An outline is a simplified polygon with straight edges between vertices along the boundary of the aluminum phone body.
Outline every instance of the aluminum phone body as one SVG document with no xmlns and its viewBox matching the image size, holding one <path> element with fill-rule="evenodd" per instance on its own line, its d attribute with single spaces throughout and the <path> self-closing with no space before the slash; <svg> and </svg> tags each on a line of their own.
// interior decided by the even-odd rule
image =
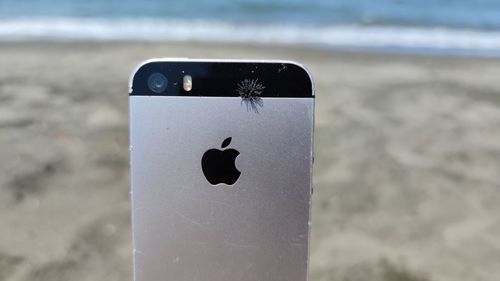
<svg viewBox="0 0 500 281">
<path fill-rule="evenodd" d="M 132 213 L 134 256 L 134 281 L 307 281 L 310 208 L 312 186 L 314 98 L 262 98 L 263 105 L 257 113 L 244 107 L 240 97 L 131 96 L 130 101 L 130 120 Z M 222 150 L 221 143 L 230 136 L 232 142 L 225 149 L 233 148 L 241 152 L 236 159 L 236 166 L 242 174 L 233 186 L 223 184 L 211 185 L 205 177 L 201 167 L 201 158 L 206 151 L 213 148 Z"/>
</svg>

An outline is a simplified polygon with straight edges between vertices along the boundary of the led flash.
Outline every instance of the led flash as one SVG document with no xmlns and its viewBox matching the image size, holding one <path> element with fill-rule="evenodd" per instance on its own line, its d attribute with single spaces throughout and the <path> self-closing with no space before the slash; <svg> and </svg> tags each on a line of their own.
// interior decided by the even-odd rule
<svg viewBox="0 0 500 281">
<path fill-rule="evenodd" d="M 185 75 L 183 78 L 183 89 L 188 92 L 192 90 L 192 77 L 189 75 Z"/>
</svg>

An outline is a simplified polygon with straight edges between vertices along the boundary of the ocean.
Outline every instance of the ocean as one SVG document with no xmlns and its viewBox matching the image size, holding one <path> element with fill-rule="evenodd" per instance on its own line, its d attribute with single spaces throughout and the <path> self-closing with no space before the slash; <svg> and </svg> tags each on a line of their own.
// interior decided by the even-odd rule
<svg viewBox="0 0 500 281">
<path fill-rule="evenodd" d="M 204 41 L 301 45 L 324 48 L 363 49 L 410 52 L 427 52 L 488 55 L 500 55 L 500 1 L 496 0 L 341 0 L 336 1 L 320 0 L 224 0 L 205 1 L 201 0 L 168 1 L 154 0 L 135 1 L 129 0 L 73 0 L 0 0 L 0 41 L 39 40 L 135 40 L 176 41 L 195 40 Z"/>
</svg>

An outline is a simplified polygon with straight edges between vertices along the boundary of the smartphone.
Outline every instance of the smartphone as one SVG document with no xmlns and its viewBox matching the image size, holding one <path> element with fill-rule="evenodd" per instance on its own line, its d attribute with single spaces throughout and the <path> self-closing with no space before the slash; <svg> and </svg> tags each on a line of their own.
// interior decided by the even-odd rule
<svg viewBox="0 0 500 281">
<path fill-rule="evenodd" d="M 307 281 L 310 209 L 312 184 L 314 109 L 314 89 L 310 73 L 299 64 L 287 61 L 230 61 L 222 60 L 156 59 L 142 63 L 132 75 L 129 85 L 133 245 L 134 249 L 134 281 Z"/>
</svg>

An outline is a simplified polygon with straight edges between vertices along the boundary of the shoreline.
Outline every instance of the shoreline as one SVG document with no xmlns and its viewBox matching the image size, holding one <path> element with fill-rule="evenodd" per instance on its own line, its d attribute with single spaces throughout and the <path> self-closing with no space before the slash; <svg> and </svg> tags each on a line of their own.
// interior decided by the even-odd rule
<svg viewBox="0 0 500 281">
<path fill-rule="evenodd" d="M 500 49 L 500 30 L 496 29 L 458 27 L 442 25 L 433 26 L 417 25 L 408 26 L 404 25 L 336 24 L 301 24 L 262 22 L 257 23 L 224 21 L 150 18 L 38 18 L 5 18 L 0 21 L 0 37 L 1 41 L 18 40 L 125 40 L 129 39 L 150 41 L 187 41 L 196 40 L 208 42 L 241 43 L 281 44 L 305 46 L 325 46 L 329 48 L 376 49 L 402 49 L 420 52 L 428 50 L 433 51 L 458 53 L 462 52 L 471 53 L 498 54 Z"/>
<path fill-rule="evenodd" d="M 122 45 L 137 46 L 151 45 L 156 46 L 183 46 L 187 45 L 195 47 L 202 47 L 207 46 L 211 48 L 226 47 L 232 47 L 245 49 L 264 50 L 262 51 L 277 49 L 287 50 L 293 53 L 298 52 L 316 53 L 319 55 L 337 55 L 353 57 L 361 56 L 366 58 L 373 57 L 386 57 L 395 59 L 402 58 L 431 58 L 447 60 L 463 59 L 484 60 L 488 61 L 495 60 L 500 60 L 500 51 L 493 53 L 453 50 L 446 51 L 442 50 L 406 49 L 385 47 L 336 47 L 312 45 L 269 43 L 262 43 L 226 42 L 195 40 L 181 41 L 141 40 L 73 40 L 27 39 L 25 40 L 0 40 L 0 47 L 21 47 L 25 48 L 33 45 L 40 46 L 73 46 L 77 47 L 90 46 L 118 46 Z M 194 56 L 192 58 L 203 58 Z"/>
</svg>

